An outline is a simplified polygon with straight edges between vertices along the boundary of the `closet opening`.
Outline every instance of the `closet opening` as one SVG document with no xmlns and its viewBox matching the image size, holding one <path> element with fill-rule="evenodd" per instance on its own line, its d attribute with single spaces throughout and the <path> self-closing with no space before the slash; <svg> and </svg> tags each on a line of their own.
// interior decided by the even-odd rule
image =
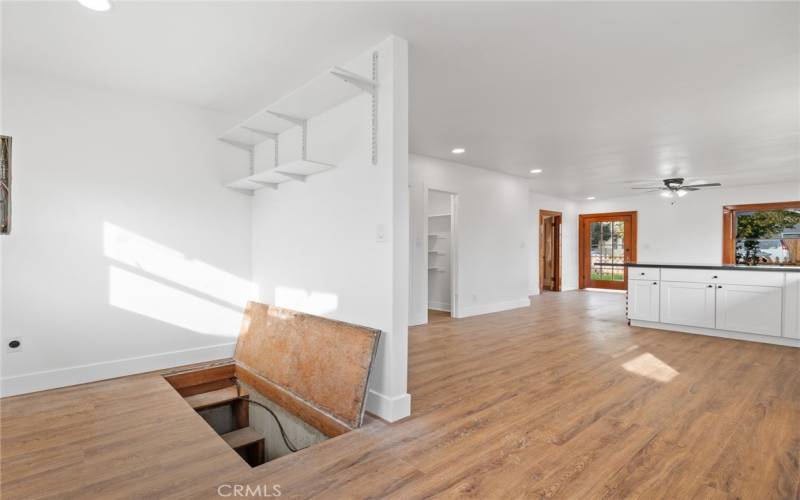
<svg viewBox="0 0 800 500">
<path fill-rule="evenodd" d="M 451 317 L 458 317 L 456 285 L 457 281 L 456 248 L 456 233 L 455 228 L 457 194 L 431 189 L 426 189 L 426 218 L 427 248 L 428 322 Z"/>
</svg>

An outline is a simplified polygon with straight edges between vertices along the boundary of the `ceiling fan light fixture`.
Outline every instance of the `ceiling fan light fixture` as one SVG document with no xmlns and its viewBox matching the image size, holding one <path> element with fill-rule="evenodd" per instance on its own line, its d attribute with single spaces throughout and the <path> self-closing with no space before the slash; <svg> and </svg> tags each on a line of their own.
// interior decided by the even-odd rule
<svg viewBox="0 0 800 500">
<path fill-rule="evenodd" d="M 678 197 L 683 197 L 688 194 L 689 191 L 681 189 L 679 189 L 676 193 Z"/>
<path fill-rule="evenodd" d="M 670 191 L 664 191 L 660 193 L 661 196 L 667 198 L 671 198 L 673 197 L 673 193 Z"/>
</svg>

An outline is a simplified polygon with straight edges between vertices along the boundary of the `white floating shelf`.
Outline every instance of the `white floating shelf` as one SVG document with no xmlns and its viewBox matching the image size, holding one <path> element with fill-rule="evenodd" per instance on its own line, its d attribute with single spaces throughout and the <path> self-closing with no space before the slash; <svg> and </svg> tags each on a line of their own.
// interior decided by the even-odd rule
<svg viewBox="0 0 800 500">
<path fill-rule="evenodd" d="M 442 238 L 446 238 L 449 236 L 445 233 L 429 233 L 429 237 Z"/>
<path fill-rule="evenodd" d="M 246 191 L 253 191 L 261 188 L 265 186 L 250 181 L 249 177 L 236 180 L 225 184 L 225 187 L 232 189 Z"/>
<path fill-rule="evenodd" d="M 434 254 L 440 256 L 446 255 L 446 252 L 432 251 L 427 252 L 430 254 Z"/>
<path fill-rule="evenodd" d="M 448 217 L 452 214 L 446 213 L 444 214 L 436 214 L 428 215 L 429 218 L 442 217 Z"/>
<path fill-rule="evenodd" d="M 335 165 L 325 163 L 306 160 L 298 160 L 282 164 L 275 168 L 275 172 L 305 176 L 312 175 L 318 173 L 334 168 L 335 168 Z"/>
<path fill-rule="evenodd" d="M 442 269 L 438 267 L 429 267 L 428 270 L 431 271 L 439 271 Z"/>
<path fill-rule="evenodd" d="M 251 172 L 255 161 L 255 146 L 267 140 L 273 141 L 275 162 L 279 159 L 279 135 L 294 127 L 301 127 L 302 135 L 300 160 L 292 161 L 232 182 L 225 186 L 233 189 L 253 191 L 266 186 L 274 188 L 286 181 L 305 181 L 306 177 L 334 168 L 335 165 L 307 160 L 308 120 L 325 112 L 363 93 L 371 95 L 372 141 L 372 163 L 377 165 L 377 138 L 376 134 L 377 120 L 377 82 L 340 67 L 334 67 L 268 106 L 222 134 L 218 140 L 249 152 Z M 378 54 L 374 51 L 372 59 L 372 73 L 376 75 Z"/>
<path fill-rule="evenodd" d="M 278 100 L 222 134 L 219 139 L 228 139 L 250 145 L 254 145 L 270 139 L 270 135 L 280 134 L 298 125 L 272 113 L 284 115 L 300 120 L 307 120 L 323 113 L 377 86 L 372 80 L 339 67 L 334 67 Z"/>
<path fill-rule="evenodd" d="M 303 180 L 300 178 L 335 168 L 333 165 L 305 160 L 298 160 L 283 164 L 271 169 L 255 173 L 256 174 L 225 184 L 228 188 L 240 190 L 254 191 L 271 185 L 275 188 L 279 184 L 293 180 Z"/>
</svg>

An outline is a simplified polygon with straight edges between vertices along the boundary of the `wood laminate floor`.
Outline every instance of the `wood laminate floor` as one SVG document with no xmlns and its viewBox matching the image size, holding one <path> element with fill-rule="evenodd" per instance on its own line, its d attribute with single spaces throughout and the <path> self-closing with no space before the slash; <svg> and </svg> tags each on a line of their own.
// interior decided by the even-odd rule
<svg viewBox="0 0 800 500">
<path fill-rule="evenodd" d="M 595 292 L 563 292 L 534 297 L 532 307 L 459 320 L 440 321 L 410 330 L 409 385 L 413 408 L 412 417 L 391 425 L 379 422 L 251 470 L 157 374 L 147 374 L 2 400 L 2 498 L 215 498 L 232 492 L 235 483 L 266 491 L 276 485 L 284 497 L 369 498 L 475 497 L 484 498 L 796 499 L 800 497 L 800 349 L 628 327 L 624 320 L 624 295 Z"/>
</svg>

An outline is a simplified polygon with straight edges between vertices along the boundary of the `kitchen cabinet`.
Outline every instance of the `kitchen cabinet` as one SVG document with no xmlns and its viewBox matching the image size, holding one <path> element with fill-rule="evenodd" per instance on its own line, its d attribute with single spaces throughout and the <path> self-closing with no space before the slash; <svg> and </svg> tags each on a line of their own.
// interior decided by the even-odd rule
<svg viewBox="0 0 800 500">
<path fill-rule="evenodd" d="M 628 315 L 629 319 L 646 321 L 659 321 L 659 301 L 660 289 L 658 281 L 630 280 L 628 287 Z"/>
<path fill-rule="evenodd" d="M 715 328 L 715 289 L 714 285 L 704 283 L 682 282 L 668 282 L 662 281 L 660 295 L 660 321 L 663 323 L 710 328 Z"/>
<path fill-rule="evenodd" d="M 787 273 L 786 278 L 786 284 L 784 290 L 784 314 L 783 337 L 800 340 L 800 273 Z"/>
<path fill-rule="evenodd" d="M 781 336 L 782 298 L 782 289 L 777 287 L 744 285 L 716 285 L 716 329 L 764 335 Z"/>
<path fill-rule="evenodd" d="M 628 274 L 628 318 L 631 325 L 696 334 L 763 342 L 800 348 L 800 269 L 795 268 L 718 266 L 700 264 L 696 265 L 656 264 L 630 264 Z"/>
</svg>

